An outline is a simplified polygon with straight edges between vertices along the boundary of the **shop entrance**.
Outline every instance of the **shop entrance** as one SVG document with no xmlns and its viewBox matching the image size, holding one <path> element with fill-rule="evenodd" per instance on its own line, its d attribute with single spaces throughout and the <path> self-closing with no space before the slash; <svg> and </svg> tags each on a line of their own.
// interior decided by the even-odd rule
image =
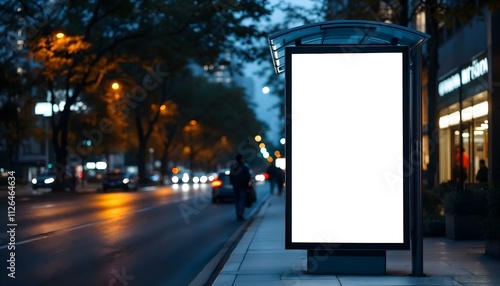
<svg viewBox="0 0 500 286">
<path fill-rule="evenodd" d="M 461 182 L 466 183 L 470 182 L 471 176 L 471 170 L 470 158 L 472 147 L 470 143 L 470 124 L 464 122 L 462 125 L 462 130 L 457 126 L 452 127 L 452 141 L 451 139 L 452 144 L 450 150 L 452 152 L 451 157 L 452 158 L 451 162 L 452 178 L 453 182 L 457 183 Z"/>
<path fill-rule="evenodd" d="M 460 132 L 459 126 L 453 126 L 451 130 L 450 151 L 452 178 L 453 182 L 460 182 L 460 153 L 457 153 L 457 148 L 460 148 L 460 139 L 462 139 L 463 152 L 462 157 L 463 160 L 462 165 L 464 169 L 463 174 L 463 183 L 477 183 L 476 174 L 480 167 L 480 160 L 485 160 L 486 166 L 488 166 L 488 122 L 487 117 L 483 117 L 462 123 L 462 132 Z"/>
</svg>

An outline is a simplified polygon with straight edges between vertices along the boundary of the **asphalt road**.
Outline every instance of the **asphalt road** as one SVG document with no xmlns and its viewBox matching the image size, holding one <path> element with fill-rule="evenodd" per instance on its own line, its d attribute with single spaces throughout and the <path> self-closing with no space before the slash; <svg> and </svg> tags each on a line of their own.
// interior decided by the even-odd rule
<svg viewBox="0 0 500 286">
<path fill-rule="evenodd" d="M 180 185 L 164 187 L 150 187 L 134 192 L 120 192 L 80 194 L 51 194 L 35 197 L 16 198 L 15 213 L 15 226 L 11 227 L 8 221 L 8 199 L 1 200 L 0 235 L 0 285 L 107 285 L 188 285 L 218 253 L 227 241 L 243 223 L 236 220 L 233 202 L 211 204 L 210 186 L 206 185 L 195 186 Z M 268 192 L 268 186 L 260 183 L 257 187 L 258 199 L 262 200 Z M 7 276 L 15 270 L 15 279 Z M 8 243 L 15 236 L 15 246 Z M 9 269 L 14 264 L 15 269 Z"/>
</svg>

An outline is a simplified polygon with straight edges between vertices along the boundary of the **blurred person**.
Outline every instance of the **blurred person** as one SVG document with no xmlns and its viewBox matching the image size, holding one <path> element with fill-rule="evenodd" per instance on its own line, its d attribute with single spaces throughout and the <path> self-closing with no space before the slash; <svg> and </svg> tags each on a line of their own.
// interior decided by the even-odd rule
<svg viewBox="0 0 500 286">
<path fill-rule="evenodd" d="M 244 157 L 240 154 L 236 154 L 236 162 L 231 166 L 230 171 L 230 181 L 233 186 L 233 190 L 235 195 L 235 205 L 237 220 L 244 220 L 244 212 L 245 208 L 246 194 L 251 185 L 251 174 L 249 166 L 244 162 Z"/>
<path fill-rule="evenodd" d="M 278 188 L 278 195 L 282 195 L 283 193 L 283 188 L 285 181 L 285 175 L 284 171 L 280 168 L 276 168 L 276 181 Z"/>
<path fill-rule="evenodd" d="M 270 192 L 271 196 L 274 192 L 274 188 L 275 190 L 277 182 L 276 179 L 276 174 L 278 170 L 277 170 L 278 168 L 273 164 L 275 163 L 270 163 L 266 171 L 267 175 L 268 173 L 268 178 L 267 178 L 270 185 Z"/>
<path fill-rule="evenodd" d="M 482 158 L 479 162 L 480 167 L 478 171 L 476 176 L 476 180 L 481 183 L 487 183 L 488 181 L 488 168 L 485 163 L 485 160 L 483 159 Z"/>
<path fill-rule="evenodd" d="M 460 146 L 457 145 L 455 148 L 456 153 L 455 154 L 454 181 L 458 183 L 464 183 L 467 179 L 467 171 L 469 167 L 469 158 L 467 154 L 466 153 L 464 148 L 461 149 Z"/>
</svg>

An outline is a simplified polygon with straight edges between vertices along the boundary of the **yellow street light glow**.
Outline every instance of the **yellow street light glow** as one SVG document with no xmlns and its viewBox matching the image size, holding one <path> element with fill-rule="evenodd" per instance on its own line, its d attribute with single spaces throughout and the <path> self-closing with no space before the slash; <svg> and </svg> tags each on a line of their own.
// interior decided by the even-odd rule
<svg viewBox="0 0 500 286">
<path fill-rule="evenodd" d="M 197 121 L 196 120 L 192 120 L 188 123 L 193 126 L 196 125 L 197 125 Z"/>
<path fill-rule="evenodd" d="M 263 138 L 259 135 L 256 135 L 254 139 L 255 139 L 256 142 L 260 142 L 262 139 Z"/>
<path fill-rule="evenodd" d="M 260 149 L 264 148 L 267 146 L 263 143 L 260 143 L 259 146 Z"/>
<path fill-rule="evenodd" d="M 61 32 L 60 32 L 56 34 L 56 37 L 59 39 L 61 39 L 65 37 L 65 34 Z"/>
<path fill-rule="evenodd" d="M 112 83 L 111 88 L 112 86 L 112 89 L 116 90 L 120 88 L 120 86 L 117 82 L 113 82 L 115 83 Z"/>
<path fill-rule="evenodd" d="M 166 110 L 166 105 L 161 105 L 160 108 L 161 112 L 162 111 Z"/>
</svg>

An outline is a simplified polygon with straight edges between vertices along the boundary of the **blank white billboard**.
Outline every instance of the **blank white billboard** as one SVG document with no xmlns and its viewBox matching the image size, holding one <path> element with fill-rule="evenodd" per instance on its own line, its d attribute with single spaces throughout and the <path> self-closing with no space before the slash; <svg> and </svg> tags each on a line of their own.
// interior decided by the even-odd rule
<svg viewBox="0 0 500 286">
<path fill-rule="evenodd" d="M 397 248 L 408 243 L 407 228 L 407 203 L 404 172 L 405 152 L 405 124 L 404 98 L 407 87 L 407 50 L 403 48 L 373 48 L 352 50 L 343 48 L 338 49 L 298 47 L 287 51 L 287 109 L 290 119 L 287 129 L 287 186 L 288 190 L 287 241 L 288 248 L 309 244 L 342 244 L 347 244 L 349 248 L 359 244 L 360 248 L 377 248 L 376 243 L 388 248 Z"/>
</svg>

